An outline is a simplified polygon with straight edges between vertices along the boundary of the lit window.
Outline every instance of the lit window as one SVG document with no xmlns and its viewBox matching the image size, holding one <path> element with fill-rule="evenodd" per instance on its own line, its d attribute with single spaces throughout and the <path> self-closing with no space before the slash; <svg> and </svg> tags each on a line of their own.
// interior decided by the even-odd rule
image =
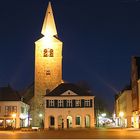
<svg viewBox="0 0 140 140">
<path fill-rule="evenodd" d="M 63 100 L 58 100 L 58 107 L 63 107 Z"/>
<path fill-rule="evenodd" d="M 67 107 L 72 107 L 72 100 L 67 100 Z"/>
<path fill-rule="evenodd" d="M 17 113 L 17 106 L 5 106 L 5 115 L 11 115 L 13 113 Z"/>
<path fill-rule="evenodd" d="M 43 56 L 46 57 L 53 57 L 54 52 L 53 49 L 47 48 L 48 49 L 44 49 L 44 53 Z"/>
<path fill-rule="evenodd" d="M 0 127 L 4 126 L 4 120 L 2 119 L 0 119 Z"/>
<path fill-rule="evenodd" d="M 75 102 L 75 106 L 78 107 L 82 106 L 81 105 L 81 100 L 76 100 Z"/>
<path fill-rule="evenodd" d="M 49 105 L 50 107 L 54 107 L 54 100 L 49 100 Z"/>
<path fill-rule="evenodd" d="M 90 100 L 85 100 L 85 107 L 90 107 Z"/>
</svg>

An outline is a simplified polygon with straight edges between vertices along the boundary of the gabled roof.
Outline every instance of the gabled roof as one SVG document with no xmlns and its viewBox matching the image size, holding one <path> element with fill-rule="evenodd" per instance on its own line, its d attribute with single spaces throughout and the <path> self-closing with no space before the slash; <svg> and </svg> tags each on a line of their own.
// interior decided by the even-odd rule
<svg viewBox="0 0 140 140">
<path fill-rule="evenodd" d="M 21 99 L 21 98 L 18 92 L 13 89 L 9 86 L 5 87 L 0 87 L 0 101 L 20 101 Z"/>
<path fill-rule="evenodd" d="M 21 96 L 23 97 L 23 101 L 26 103 L 27 103 L 33 98 L 34 94 L 34 83 L 31 84 L 25 89 L 21 92 Z"/>
<path fill-rule="evenodd" d="M 77 85 L 70 83 L 62 83 L 58 86 L 48 94 L 45 96 L 59 96 L 65 92 L 69 90 L 73 91 L 75 93 L 79 96 L 93 96 L 90 91 L 87 91 L 83 89 Z"/>
</svg>

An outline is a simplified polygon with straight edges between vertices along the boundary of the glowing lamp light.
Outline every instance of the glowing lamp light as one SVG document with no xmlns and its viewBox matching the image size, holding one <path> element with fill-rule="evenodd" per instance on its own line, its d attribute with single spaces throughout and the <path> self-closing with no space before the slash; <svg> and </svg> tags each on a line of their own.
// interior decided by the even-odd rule
<svg viewBox="0 0 140 140">
<path fill-rule="evenodd" d="M 106 117 L 106 113 L 102 113 L 101 115 L 102 117 Z"/>
<path fill-rule="evenodd" d="M 7 123 L 10 123 L 12 121 L 10 120 L 6 120 Z"/>
<path fill-rule="evenodd" d="M 124 112 L 120 112 L 119 115 L 121 117 L 125 116 L 124 115 Z"/>
<path fill-rule="evenodd" d="M 41 114 L 39 114 L 40 119 L 43 115 Z"/>
<path fill-rule="evenodd" d="M 11 115 L 13 116 L 11 117 L 16 118 L 16 114 L 15 113 Z"/>
</svg>

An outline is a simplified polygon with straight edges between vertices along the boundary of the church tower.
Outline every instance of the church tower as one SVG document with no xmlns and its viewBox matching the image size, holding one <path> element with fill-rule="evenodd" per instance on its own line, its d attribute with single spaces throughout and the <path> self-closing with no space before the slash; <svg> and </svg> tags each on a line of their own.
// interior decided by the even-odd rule
<svg viewBox="0 0 140 140">
<path fill-rule="evenodd" d="M 45 108 L 43 97 L 59 85 L 62 81 L 62 44 L 63 44 L 58 38 L 57 31 L 52 10 L 51 3 L 49 2 L 44 21 L 41 33 L 43 36 L 43 37 L 35 42 L 35 66 L 34 85 L 34 91 L 33 104 L 31 108 L 31 110 L 32 124 L 35 126 L 40 126 L 40 122 L 43 121 L 44 113 L 44 106 Z M 41 121 L 39 120 L 42 119 Z"/>
</svg>

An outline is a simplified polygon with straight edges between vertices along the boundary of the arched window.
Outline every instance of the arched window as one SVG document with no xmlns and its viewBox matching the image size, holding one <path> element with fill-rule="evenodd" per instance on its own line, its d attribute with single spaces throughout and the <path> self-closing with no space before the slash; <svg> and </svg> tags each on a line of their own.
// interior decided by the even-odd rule
<svg viewBox="0 0 140 140">
<path fill-rule="evenodd" d="M 53 49 L 47 48 L 48 49 L 44 49 L 44 53 L 43 56 L 46 57 L 53 57 L 54 56 L 54 52 Z"/>
<path fill-rule="evenodd" d="M 85 118 L 85 127 L 90 127 L 90 115 L 86 115 Z"/>
<path fill-rule="evenodd" d="M 76 125 L 81 125 L 81 116 L 77 115 L 76 118 Z"/>
<path fill-rule="evenodd" d="M 52 116 L 50 116 L 50 125 L 53 126 L 55 125 L 55 118 Z"/>
</svg>

